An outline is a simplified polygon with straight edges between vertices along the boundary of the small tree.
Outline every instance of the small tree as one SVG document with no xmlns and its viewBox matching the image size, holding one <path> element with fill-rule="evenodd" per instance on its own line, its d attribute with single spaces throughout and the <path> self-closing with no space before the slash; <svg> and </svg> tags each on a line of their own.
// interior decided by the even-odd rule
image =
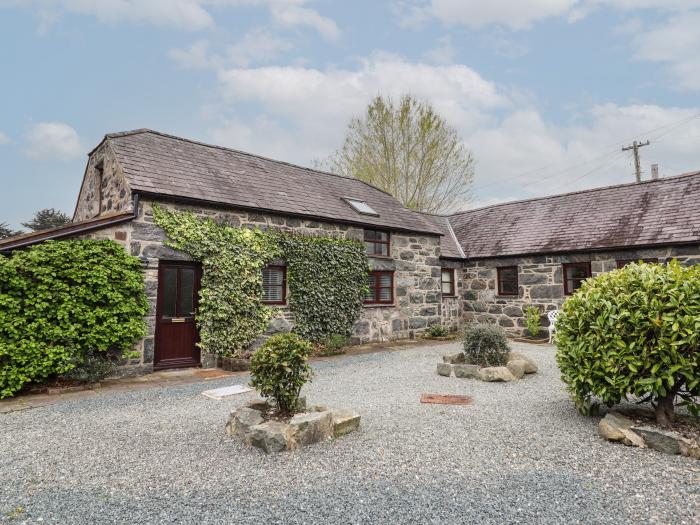
<svg viewBox="0 0 700 525">
<path fill-rule="evenodd" d="M 526 321 L 527 330 L 530 336 L 534 338 L 539 336 L 540 328 L 540 310 L 536 305 L 532 305 L 527 307 L 525 311 Z"/>
<path fill-rule="evenodd" d="M 628 396 L 652 402 L 655 407 L 657 422 L 664 427 L 670 425 L 674 418 L 674 401 L 678 397 L 695 413 L 698 407 L 696 396 L 700 393 L 700 265 L 685 267 L 674 261 L 667 265 L 636 263 L 587 281 L 563 306 L 556 325 L 557 360 L 563 379 L 582 413 L 588 413 L 594 397 L 611 407 Z"/>
<path fill-rule="evenodd" d="M 463 352 L 467 363 L 474 364 L 486 367 L 498 366 L 502 366 L 507 363 L 510 350 L 506 334 L 499 326 L 491 324 L 480 324 L 474 323 L 467 326 L 464 331 L 464 335 Z"/>
<path fill-rule="evenodd" d="M 25 227 L 33 231 L 39 231 L 57 227 L 72 221 L 66 214 L 59 210 L 52 208 L 48 208 L 37 211 L 31 221 L 21 224 Z"/>
<path fill-rule="evenodd" d="M 251 384 L 264 397 L 271 397 L 276 404 L 281 415 L 291 415 L 297 410 L 299 394 L 304 384 L 312 378 L 312 370 L 307 361 L 312 352 L 312 347 L 311 343 L 292 333 L 271 336 L 253 355 L 251 359 Z"/>
<path fill-rule="evenodd" d="M 456 130 L 426 102 L 422 102 L 409 95 L 404 95 L 396 106 L 391 99 L 378 96 L 370 102 L 364 117 L 351 119 L 344 145 L 321 165 L 336 173 L 362 180 L 383 189 L 398 199 L 408 208 L 423 212 L 437 213 L 451 211 L 455 206 L 467 201 L 470 195 L 470 187 L 474 174 L 474 159 Z"/>
</svg>

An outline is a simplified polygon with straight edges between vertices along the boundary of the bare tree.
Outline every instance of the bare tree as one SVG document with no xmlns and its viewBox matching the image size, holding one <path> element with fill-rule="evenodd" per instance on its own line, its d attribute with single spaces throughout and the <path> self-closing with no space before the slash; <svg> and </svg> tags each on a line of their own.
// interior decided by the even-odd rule
<svg viewBox="0 0 700 525">
<path fill-rule="evenodd" d="M 363 117 L 351 119 L 343 146 L 319 165 L 336 173 L 365 181 L 386 191 L 398 199 L 408 208 L 423 212 L 438 213 L 448 212 L 468 201 L 471 196 L 470 186 L 474 175 L 474 160 L 471 152 L 463 143 L 457 131 L 426 102 L 422 102 L 409 95 L 404 95 L 396 106 L 390 98 L 378 96 L 373 99 Z"/>
</svg>

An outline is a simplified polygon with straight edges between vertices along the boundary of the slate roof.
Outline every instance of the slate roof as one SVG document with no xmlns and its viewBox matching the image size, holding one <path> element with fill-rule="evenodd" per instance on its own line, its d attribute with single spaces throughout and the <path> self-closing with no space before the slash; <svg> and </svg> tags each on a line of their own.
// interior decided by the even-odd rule
<svg viewBox="0 0 700 525">
<path fill-rule="evenodd" d="M 640 246 L 667 245 L 700 242 L 700 171 L 683 175 L 638 183 L 627 184 L 500 204 L 453 214 L 448 219 L 468 259 L 531 254 L 557 253 Z"/>
<path fill-rule="evenodd" d="M 133 191 L 172 197 L 186 198 L 229 206 L 342 222 L 374 226 L 396 230 L 441 234 L 434 224 L 419 214 L 407 209 L 389 194 L 361 181 L 294 165 L 222 147 L 209 145 L 149 130 L 136 130 L 129 132 L 109 134 L 104 136 L 113 150 Z M 378 212 L 380 216 L 360 215 L 344 201 L 343 197 L 363 200 Z"/>
<path fill-rule="evenodd" d="M 424 214 L 424 217 L 432 222 L 443 234 L 440 241 L 441 253 L 441 257 L 452 259 L 465 259 L 465 254 L 457 240 L 449 221 L 449 217 L 429 214 Z"/>
</svg>

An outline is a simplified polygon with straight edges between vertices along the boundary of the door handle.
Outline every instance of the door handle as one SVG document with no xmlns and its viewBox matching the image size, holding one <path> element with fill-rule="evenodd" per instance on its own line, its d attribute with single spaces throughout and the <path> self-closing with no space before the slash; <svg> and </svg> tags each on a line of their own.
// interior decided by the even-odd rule
<svg viewBox="0 0 700 525">
<path fill-rule="evenodd" d="M 171 323 L 183 323 L 187 320 L 186 319 L 185 317 L 182 317 L 178 318 L 173 318 L 171 319 Z"/>
</svg>

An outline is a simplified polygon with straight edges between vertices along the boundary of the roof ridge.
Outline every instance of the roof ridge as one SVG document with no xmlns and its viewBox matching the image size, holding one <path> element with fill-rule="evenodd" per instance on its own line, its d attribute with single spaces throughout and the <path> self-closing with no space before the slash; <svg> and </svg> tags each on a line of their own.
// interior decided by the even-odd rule
<svg viewBox="0 0 700 525">
<path fill-rule="evenodd" d="M 231 152 L 288 166 L 307 171 L 336 177 L 348 180 L 357 181 L 397 199 L 387 191 L 363 180 L 305 166 L 264 156 L 259 154 L 252 153 L 229 147 L 208 143 L 170 134 L 147 128 L 141 128 L 133 130 L 106 134 L 104 138 L 116 138 L 145 133 L 149 133 L 172 139 L 190 143 L 210 148 Z"/>
<path fill-rule="evenodd" d="M 449 219 L 456 216 L 497 207 L 528 202 L 551 199 L 573 195 L 596 192 L 618 188 L 668 182 L 674 182 L 680 179 L 700 175 L 700 171 L 693 171 L 676 175 L 643 181 L 604 186 L 574 191 L 524 199 L 513 200 L 455 212 L 449 215 L 443 216 Z"/>
</svg>

